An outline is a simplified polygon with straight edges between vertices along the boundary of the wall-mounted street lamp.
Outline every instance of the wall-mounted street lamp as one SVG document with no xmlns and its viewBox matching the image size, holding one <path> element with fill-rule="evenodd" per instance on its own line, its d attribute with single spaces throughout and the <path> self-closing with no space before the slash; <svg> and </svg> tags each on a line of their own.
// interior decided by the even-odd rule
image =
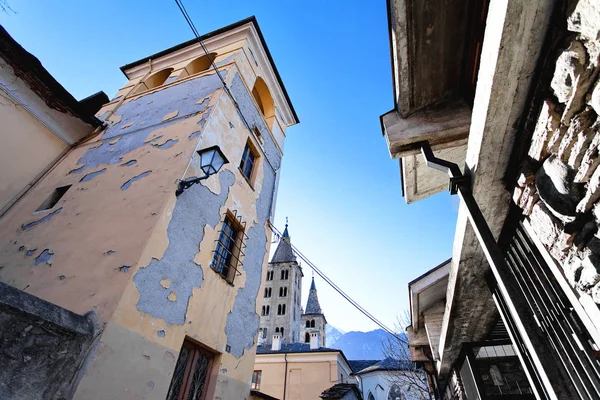
<svg viewBox="0 0 600 400">
<path fill-rule="evenodd" d="M 198 151 L 200 158 L 200 167 L 204 174 L 204 175 L 200 177 L 183 180 L 179 182 L 176 192 L 176 196 L 178 196 L 184 192 L 188 188 L 194 184 L 199 182 L 218 172 L 224 164 L 228 163 L 228 161 L 218 146 L 213 146 L 208 148 Z"/>
</svg>

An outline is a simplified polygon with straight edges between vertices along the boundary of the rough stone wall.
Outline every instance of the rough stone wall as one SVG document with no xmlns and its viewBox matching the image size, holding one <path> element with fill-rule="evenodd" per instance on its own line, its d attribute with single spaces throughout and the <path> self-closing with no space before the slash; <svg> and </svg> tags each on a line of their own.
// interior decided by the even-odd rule
<svg viewBox="0 0 600 400">
<path fill-rule="evenodd" d="M 537 121 L 526 161 L 522 165 L 517 185 L 513 194 L 514 201 L 528 218 L 535 233 L 551 254 L 563 267 L 565 275 L 573 287 L 592 296 L 595 303 L 600 304 L 600 202 L 600 111 L 600 6 L 592 0 L 583 0 L 573 4 L 568 14 L 567 25 L 574 37 L 557 59 L 551 86 L 554 97 L 545 100 Z"/>
<path fill-rule="evenodd" d="M 276 328 L 284 328 L 284 334 L 281 338 L 281 343 L 296 343 L 304 339 L 300 335 L 301 328 L 300 323 L 299 300 L 301 297 L 300 287 L 296 284 L 297 280 L 296 276 L 300 274 L 297 262 L 289 262 L 285 263 L 269 263 L 268 270 L 273 272 L 273 280 L 265 282 L 264 288 L 271 288 L 271 298 L 264 298 L 264 292 L 258 294 L 263 298 L 263 305 L 271 307 L 269 315 L 260 317 L 260 328 L 267 328 L 267 334 L 263 343 L 270 346 Z M 277 315 L 278 305 L 286 305 L 286 315 Z M 281 280 L 281 270 L 289 270 L 288 279 Z M 287 296 L 283 297 L 278 296 L 282 287 L 287 287 Z"/>
<path fill-rule="evenodd" d="M 71 385 L 76 379 L 76 374 L 92 345 L 94 329 L 92 319 L 78 315 L 4 284 L 0 282 L 0 349 L 0 398 L 7 400 L 16 399 L 53 399 L 68 398 Z"/>
</svg>

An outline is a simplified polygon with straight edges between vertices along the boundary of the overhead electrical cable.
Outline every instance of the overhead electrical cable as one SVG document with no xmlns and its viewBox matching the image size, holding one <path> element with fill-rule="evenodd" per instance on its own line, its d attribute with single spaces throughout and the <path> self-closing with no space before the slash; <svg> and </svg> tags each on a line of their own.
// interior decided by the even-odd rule
<svg viewBox="0 0 600 400">
<path fill-rule="evenodd" d="M 293 245 L 291 246 L 294 251 L 310 268 L 352 305 L 373 322 L 387 333 L 398 339 L 397 334 L 376 318 L 349 296 L 309 260 L 309 259 Z M 186 9 L 181 0 L 174 0 L 204 52 L 210 59 L 210 55 Z M 246 128 L 252 133 L 251 129 L 232 93 L 231 93 L 213 59 L 210 62 L 221 82 L 225 91 L 232 101 Z M 269 221 L 269 225 L 272 231 L 280 238 L 282 233 Z M 277 172 L 266 156 L 264 158 L 275 173 Z"/>
<path fill-rule="evenodd" d="M 387 333 L 391 335 L 396 339 L 399 339 L 398 335 L 361 306 L 330 279 L 295 246 L 290 243 L 291 246 L 295 254 L 300 258 L 318 275 L 346 300 L 368 318 Z M 282 235 L 280 231 L 269 221 L 268 222 L 270 228 L 280 239 Z"/>
<path fill-rule="evenodd" d="M 205 54 L 209 58 L 212 67 L 215 71 L 222 84 L 224 90 L 233 103 L 244 125 L 249 131 L 251 135 L 254 135 L 250 126 L 243 114 L 236 100 L 231 92 L 213 59 L 211 59 L 210 55 L 200 36 L 183 3 L 182 0 L 174 0 L 193 33 Z M 272 170 L 277 174 L 277 171 L 266 156 L 261 146 L 258 146 L 266 161 Z"/>
</svg>

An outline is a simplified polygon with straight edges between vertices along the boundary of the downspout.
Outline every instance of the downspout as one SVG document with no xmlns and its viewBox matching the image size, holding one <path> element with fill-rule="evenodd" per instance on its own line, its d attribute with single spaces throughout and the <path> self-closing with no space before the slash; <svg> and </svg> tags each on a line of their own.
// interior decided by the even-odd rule
<svg viewBox="0 0 600 400">
<path fill-rule="evenodd" d="M 287 377 L 288 372 L 288 368 L 287 353 L 284 353 L 285 365 L 284 381 L 283 396 L 283 400 L 287 399 L 286 398 Z"/>
<path fill-rule="evenodd" d="M 447 174 L 449 178 L 449 189 L 451 194 L 458 194 L 466 211 L 468 220 L 472 227 L 491 270 L 496 289 L 505 304 L 501 308 L 494 292 L 492 295 L 502 318 L 507 328 L 512 341 L 519 340 L 523 342 L 529 354 L 522 351 L 519 346 L 515 346 L 515 350 L 531 386 L 535 398 L 556 398 L 556 393 L 552 381 L 542 366 L 547 365 L 552 365 L 553 360 L 550 346 L 544 343 L 535 330 L 539 323 L 536 317 L 529 312 L 528 301 L 519 295 L 519 284 L 512 275 L 511 269 L 507 266 L 504 255 L 494 237 L 472 192 L 471 176 L 462 174 L 457 164 L 436 157 L 427 141 L 414 143 L 420 150 L 427 167 L 439 170 Z M 529 332 L 527 327 L 531 327 L 534 332 Z M 566 388 L 566 393 L 570 393 L 571 389 Z M 512 325 L 513 329 L 508 328 Z"/>
</svg>

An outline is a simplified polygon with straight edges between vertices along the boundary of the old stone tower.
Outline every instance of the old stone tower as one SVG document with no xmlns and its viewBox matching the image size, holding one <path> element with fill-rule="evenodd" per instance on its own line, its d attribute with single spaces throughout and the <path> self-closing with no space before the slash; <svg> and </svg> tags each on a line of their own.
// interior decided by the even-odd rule
<svg viewBox="0 0 600 400">
<path fill-rule="evenodd" d="M 301 317 L 301 336 L 304 343 L 310 343 L 311 338 L 311 334 L 317 333 L 318 347 L 325 347 L 326 339 L 326 326 L 327 322 L 320 306 L 313 276 L 305 312 Z"/>
<path fill-rule="evenodd" d="M 259 344 L 264 345 L 272 345 L 273 333 L 278 333 L 282 344 L 301 343 L 310 343 L 311 333 L 318 333 L 318 347 L 325 347 L 325 329 L 327 322 L 320 306 L 313 276 L 305 313 L 301 307 L 302 283 L 303 271 L 294 254 L 292 247 L 287 224 L 271 261 L 268 265 L 266 280 L 263 292 L 263 304 L 261 312 Z"/>
<path fill-rule="evenodd" d="M 287 224 L 283 234 L 271 261 L 268 265 L 263 297 L 263 304 L 261 312 L 260 324 L 261 342 L 267 344 L 271 344 L 273 333 L 280 333 L 282 343 L 298 343 L 300 338 L 301 298 L 301 289 L 303 272 L 293 252 Z"/>
</svg>

